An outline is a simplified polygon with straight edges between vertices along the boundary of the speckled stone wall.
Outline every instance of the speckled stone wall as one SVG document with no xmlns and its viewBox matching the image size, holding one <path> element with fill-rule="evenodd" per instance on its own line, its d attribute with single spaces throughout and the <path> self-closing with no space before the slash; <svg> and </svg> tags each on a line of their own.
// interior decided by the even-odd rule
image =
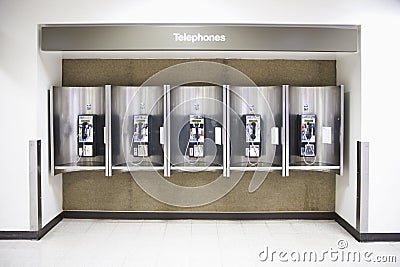
<svg viewBox="0 0 400 267">
<path fill-rule="evenodd" d="M 335 174 L 323 172 L 299 171 L 292 171 L 289 177 L 281 177 L 280 172 L 271 172 L 258 190 L 253 193 L 248 193 L 248 187 L 253 173 L 246 173 L 233 190 L 216 202 L 201 207 L 191 208 L 179 208 L 162 203 L 150 197 L 139 187 L 128 173 L 116 173 L 111 177 L 105 177 L 103 172 L 76 172 L 63 174 L 63 210 L 102 210 L 125 211 L 204 211 L 227 212 L 300 211 L 335 211 Z M 106 84 L 119 85 L 139 85 L 152 75 L 165 68 L 177 64 L 194 60 L 168 59 L 63 59 L 63 86 L 102 86 Z M 328 60 L 257 60 L 235 59 L 216 59 L 211 61 L 227 64 L 247 74 L 257 85 L 280 85 L 284 84 L 310 86 L 336 85 L 336 62 Z M 168 180 L 176 184 L 188 186 L 195 186 L 209 183 L 221 174 L 216 172 L 188 173 L 176 172 Z"/>
</svg>

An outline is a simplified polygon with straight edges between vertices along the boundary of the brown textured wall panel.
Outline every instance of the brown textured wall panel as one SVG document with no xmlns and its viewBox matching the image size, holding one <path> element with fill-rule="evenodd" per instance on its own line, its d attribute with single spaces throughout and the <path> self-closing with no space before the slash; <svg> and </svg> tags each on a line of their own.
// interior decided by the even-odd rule
<svg viewBox="0 0 400 267">
<path fill-rule="evenodd" d="M 149 77 L 166 68 L 181 63 L 189 62 L 194 60 L 174 59 L 140 59 L 136 60 L 126 59 L 109 59 L 105 60 L 99 59 L 64 59 L 62 77 L 63 86 L 103 86 L 107 84 L 124 86 L 125 85 L 138 86 L 145 82 Z M 213 60 L 211 61 L 222 63 L 222 60 Z"/>
<path fill-rule="evenodd" d="M 106 84 L 119 85 L 129 85 L 136 86 L 140 85 L 150 77 L 156 73 L 168 67 L 181 63 L 195 60 L 179 59 L 74 59 L 63 59 L 63 86 L 102 86 Z M 214 59 L 209 61 L 223 63 L 233 67 L 239 70 L 248 76 L 258 85 L 279 85 L 286 84 L 302 86 L 303 85 L 315 86 L 336 85 L 336 61 L 330 60 L 255 60 L 233 59 Z"/>
<path fill-rule="evenodd" d="M 152 198 L 140 189 L 129 173 L 116 173 L 111 177 L 105 177 L 102 172 L 79 172 L 64 174 L 63 181 L 63 209 L 68 210 L 111 210 L 134 211 L 206 211 L 229 212 L 254 211 L 334 211 L 335 195 L 335 175 L 327 173 L 293 171 L 289 177 L 281 177 L 279 172 L 271 172 L 258 190 L 253 193 L 247 192 L 252 173 L 246 173 L 234 189 L 218 201 L 205 206 L 194 208 L 178 208 L 160 202 Z M 168 180 L 176 184 L 187 186 L 194 186 L 209 183 L 221 173 L 205 173 L 199 174 L 175 173 Z"/>
<path fill-rule="evenodd" d="M 285 84 L 303 86 L 317 86 L 336 85 L 336 61 L 324 60 L 319 61 L 315 60 L 250 60 L 233 59 L 227 60 L 227 64 L 241 71 L 252 79 L 258 86 L 267 85 L 281 85 Z"/>
<path fill-rule="evenodd" d="M 218 211 L 222 212 L 271 211 L 335 211 L 335 175 L 323 172 L 308 172 L 292 171 L 289 177 L 281 177 L 280 172 L 271 172 L 260 188 L 255 193 L 249 193 L 248 188 L 251 178 L 251 173 L 246 173 L 234 189 L 221 199 L 208 205 L 196 208 L 179 208 L 162 203 L 152 198 L 140 189 L 128 173 L 116 173 L 111 177 L 105 177 L 103 172 L 86 172 L 64 173 L 63 178 L 63 209 L 68 210 L 104 210 L 127 211 Z M 63 86 L 102 86 L 106 84 L 119 85 L 140 85 L 152 75 L 165 68 L 173 65 L 194 60 L 178 59 L 63 59 Z M 280 85 L 285 84 L 309 86 L 326 85 L 336 85 L 336 62 L 328 60 L 257 60 L 235 59 L 216 59 L 212 61 L 229 65 L 241 71 L 247 75 L 258 85 Z M 206 184 L 215 179 L 220 173 L 206 172 L 200 173 L 174 173 L 168 180 L 176 184 L 187 186 L 194 186 Z"/>
</svg>

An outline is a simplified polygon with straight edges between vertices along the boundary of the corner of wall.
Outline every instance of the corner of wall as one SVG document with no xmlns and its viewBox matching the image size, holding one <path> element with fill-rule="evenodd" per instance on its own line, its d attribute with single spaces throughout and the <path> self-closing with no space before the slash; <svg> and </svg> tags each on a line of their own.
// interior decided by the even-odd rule
<svg viewBox="0 0 400 267">
<path fill-rule="evenodd" d="M 62 175 L 51 176 L 50 172 L 49 161 L 50 156 L 48 151 L 50 141 L 49 138 L 49 131 L 48 118 L 49 114 L 48 103 L 48 90 L 54 85 L 61 85 L 62 73 L 62 57 L 61 53 L 45 53 L 38 50 L 38 61 L 37 93 L 38 97 L 37 101 L 38 105 L 37 124 L 37 137 L 42 140 L 42 210 L 43 214 L 42 221 L 42 225 L 45 225 L 52 220 L 62 212 Z"/>
<path fill-rule="evenodd" d="M 360 123 L 361 119 L 361 75 L 360 52 L 358 53 L 338 56 L 337 61 L 337 83 L 345 85 L 345 126 L 344 155 L 344 176 L 336 176 L 336 185 L 335 212 L 355 228 L 356 226 L 356 208 L 357 186 L 356 181 L 357 169 L 357 142 L 361 136 L 361 127 Z"/>
</svg>

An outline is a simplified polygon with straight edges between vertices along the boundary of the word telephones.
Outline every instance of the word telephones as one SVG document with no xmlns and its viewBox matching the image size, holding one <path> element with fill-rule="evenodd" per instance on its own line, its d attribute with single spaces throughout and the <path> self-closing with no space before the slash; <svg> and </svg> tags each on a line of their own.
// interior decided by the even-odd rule
<svg viewBox="0 0 400 267">
<path fill-rule="evenodd" d="M 300 140 L 299 145 L 299 155 L 303 157 L 315 157 L 316 155 L 316 115 L 314 114 L 300 114 L 302 115 L 298 115 L 299 127 L 299 135 L 300 133 L 299 140 Z"/>
<path fill-rule="evenodd" d="M 190 115 L 189 120 L 189 140 L 188 145 L 189 153 L 189 157 L 193 157 L 197 158 L 204 157 L 204 153 L 205 131 L 205 123 L 204 116 L 196 115 Z"/>
<path fill-rule="evenodd" d="M 242 119 L 245 125 L 245 142 L 246 140 L 245 149 L 245 156 L 251 158 L 256 158 L 260 157 L 261 143 L 261 115 L 259 114 L 245 114 L 247 115 L 243 115 Z"/>
<path fill-rule="evenodd" d="M 78 115 L 78 156 L 83 157 L 93 157 L 97 155 L 97 135 L 96 131 L 97 127 L 97 115 Z"/>
<path fill-rule="evenodd" d="M 149 149 L 150 131 L 149 126 L 151 122 L 151 116 L 149 115 L 134 115 L 133 144 L 133 155 L 136 156 L 141 157 L 145 157 L 149 156 Z"/>
</svg>

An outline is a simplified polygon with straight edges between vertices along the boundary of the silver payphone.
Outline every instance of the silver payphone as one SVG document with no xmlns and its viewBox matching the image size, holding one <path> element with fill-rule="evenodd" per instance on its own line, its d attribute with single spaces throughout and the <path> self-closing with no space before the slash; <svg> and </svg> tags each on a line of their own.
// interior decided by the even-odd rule
<svg viewBox="0 0 400 267">
<path fill-rule="evenodd" d="M 97 115 L 78 115 L 78 157 L 93 157 L 97 155 L 97 144 L 96 146 L 97 140 L 96 132 L 97 126 Z"/>
<path fill-rule="evenodd" d="M 245 126 L 245 138 L 246 142 L 245 147 L 245 156 L 251 158 L 256 158 L 260 157 L 261 145 L 261 115 L 259 114 L 245 114 L 247 115 L 243 115 L 243 119 Z"/>
<path fill-rule="evenodd" d="M 151 123 L 151 116 L 149 115 L 134 115 L 133 121 L 134 119 L 133 140 L 133 156 L 140 157 L 148 157 L 149 155 L 149 150 L 150 130 L 149 126 Z"/>
<path fill-rule="evenodd" d="M 302 115 L 298 115 L 299 127 L 299 141 L 300 139 L 299 146 L 299 156 L 306 157 L 315 157 L 316 155 L 316 115 L 314 114 L 300 114 Z"/>
<path fill-rule="evenodd" d="M 200 157 L 204 157 L 204 153 L 205 131 L 205 120 L 204 116 L 198 115 L 190 115 L 189 118 L 189 141 L 188 143 L 189 157 L 200 158 Z"/>
</svg>

